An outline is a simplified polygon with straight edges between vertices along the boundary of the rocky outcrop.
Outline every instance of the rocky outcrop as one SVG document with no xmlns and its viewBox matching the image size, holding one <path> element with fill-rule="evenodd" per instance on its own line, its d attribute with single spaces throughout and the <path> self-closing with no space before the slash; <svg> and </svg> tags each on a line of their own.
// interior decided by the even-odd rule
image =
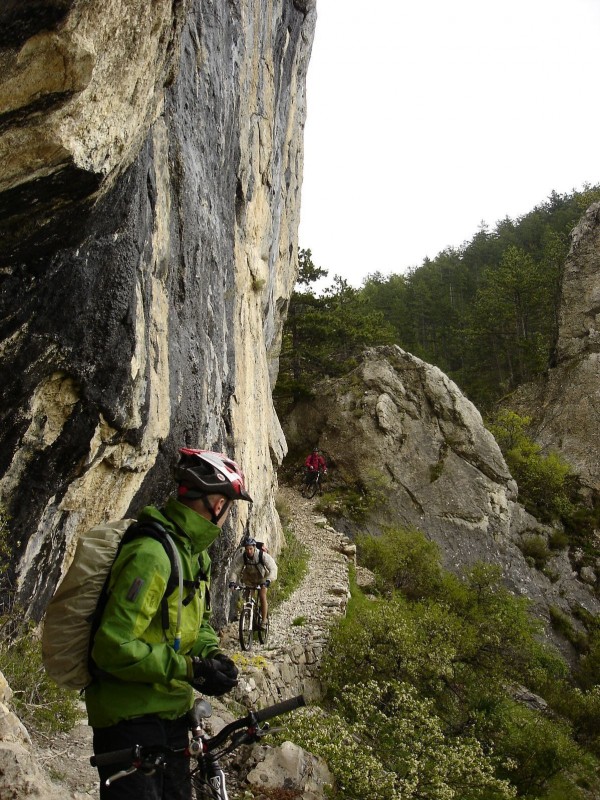
<svg viewBox="0 0 600 800">
<path fill-rule="evenodd" d="M 333 510 L 337 527 L 353 534 L 364 530 L 377 535 L 387 526 L 414 526 L 439 545 L 444 566 L 458 573 L 478 560 L 501 565 L 505 581 L 515 593 L 531 598 L 538 613 L 547 622 L 551 605 L 567 611 L 580 605 L 593 614 L 600 612 L 600 604 L 591 587 L 576 579 L 565 551 L 550 555 L 544 572 L 532 566 L 524 554 L 528 540 L 538 536 L 546 543 L 550 532 L 518 504 L 517 488 L 494 438 L 484 426 L 479 412 L 443 372 L 395 346 L 367 350 L 359 366 L 351 374 L 316 386 L 317 401 L 301 401 L 284 422 L 292 459 L 296 454 L 296 462 L 317 442 L 330 464 L 329 487 L 338 488 L 339 504 Z"/>
<path fill-rule="evenodd" d="M 1 366 L 0 505 L 6 513 L 13 550 L 7 584 L 30 614 L 39 618 L 81 531 L 98 521 L 128 515 L 148 501 L 163 501 L 171 489 L 170 468 L 179 445 L 224 449 L 242 462 L 255 503 L 250 518 L 277 551 L 281 530 L 273 502 L 274 468 L 285 452 L 285 442 L 271 401 L 283 316 L 295 279 L 306 74 L 315 21 L 314 2 L 248 0 L 209 4 L 196 0 L 85 0 L 43 0 L 27 5 L 10 1 L 0 8 L 0 362 Z M 216 586 L 223 586 L 223 570 L 233 543 L 232 525 L 216 547 Z M 226 609 L 216 606 L 216 621 L 223 621 Z"/>
<path fill-rule="evenodd" d="M 27 730 L 9 707 L 12 693 L 0 671 L 0 797 L 4 800 L 27 800 L 31 798 L 44 798 L 44 800 L 65 800 L 65 796 L 72 800 L 81 800 L 85 796 L 77 792 L 66 795 L 63 789 L 53 785 L 39 763 Z"/>
<path fill-rule="evenodd" d="M 591 497 L 600 497 L 600 209 L 600 203 L 595 203 L 588 210 L 572 233 L 572 243 L 563 273 L 559 329 L 555 365 L 538 384 L 524 386 L 505 401 L 507 405 L 532 418 L 534 437 L 544 449 L 558 451 L 572 467 Z"/>
</svg>

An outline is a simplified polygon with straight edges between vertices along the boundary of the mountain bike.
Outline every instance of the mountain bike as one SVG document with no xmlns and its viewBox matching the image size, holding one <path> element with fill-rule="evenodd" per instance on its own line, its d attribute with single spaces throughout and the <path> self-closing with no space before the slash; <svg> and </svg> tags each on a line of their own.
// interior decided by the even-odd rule
<svg viewBox="0 0 600 800">
<path fill-rule="evenodd" d="M 225 775 L 218 760 L 242 745 L 256 743 L 271 730 L 266 721 L 305 705 L 304 697 L 300 695 L 261 710 L 251 712 L 227 725 L 216 735 L 209 737 L 204 730 L 204 722 L 212 715 L 212 706 L 204 699 L 197 699 L 189 714 L 191 737 L 187 747 L 182 749 L 175 749 L 162 745 L 135 745 L 129 748 L 95 755 L 90 758 L 91 766 L 96 766 L 123 765 L 118 771 L 105 782 L 107 786 L 138 771 L 149 775 L 166 766 L 171 756 L 181 754 L 196 761 L 196 766 L 191 769 L 190 778 L 196 800 L 228 800 Z M 267 723 L 261 727 L 260 723 Z"/>
<path fill-rule="evenodd" d="M 260 587 L 253 587 L 240 585 L 232 588 L 243 591 L 243 604 L 239 618 L 239 641 L 241 649 L 245 651 L 252 649 L 255 634 L 262 645 L 266 645 L 269 637 L 270 620 L 263 621 L 260 606 L 258 594 Z"/>
<path fill-rule="evenodd" d="M 324 473 L 322 470 L 309 470 L 306 475 L 301 490 L 302 496 L 311 500 L 316 495 L 318 491 L 322 491 L 322 484 Z"/>
</svg>

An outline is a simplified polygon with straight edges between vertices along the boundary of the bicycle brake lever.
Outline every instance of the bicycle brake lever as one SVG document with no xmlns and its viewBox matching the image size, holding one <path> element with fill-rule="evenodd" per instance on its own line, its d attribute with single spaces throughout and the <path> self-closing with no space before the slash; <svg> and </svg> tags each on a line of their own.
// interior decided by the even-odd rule
<svg viewBox="0 0 600 800">
<path fill-rule="evenodd" d="M 117 780 L 132 774 L 136 771 L 136 767 L 132 766 L 126 770 L 122 770 L 116 773 L 105 780 L 105 786 L 109 787 L 113 783 Z"/>
<path fill-rule="evenodd" d="M 283 726 L 274 727 L 270 727 L 268 723 L 265 723 L 265 725 L 261 727 L 257 727 L 254 737 L 255 739 L 259 739 L 263 737 L 268 734 L 274 733 L 283 730 Z"/>
</svg>

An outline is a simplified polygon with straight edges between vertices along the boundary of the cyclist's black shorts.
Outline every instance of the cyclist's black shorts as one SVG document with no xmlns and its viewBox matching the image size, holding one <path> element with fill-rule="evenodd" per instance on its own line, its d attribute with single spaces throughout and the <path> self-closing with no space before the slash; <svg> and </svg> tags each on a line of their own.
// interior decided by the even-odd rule
<svg viewBox="0 0 600 800">
<path fill-rule="evenodd" d="M 190 762 L 189 758 L 179 755 L 171 758 L 165 770 L 158 770 L 150 777 L 138 771 L 120 779 L 108 787 L 104 785 L 104 780 L 132 764 L 103 766 L 98 768 L 100 779 L 100 800 L 191 800 Z M 138 744 L 142 745 L 161 744 L 177 749 L 186 747 L 189 741 L 189 731 L 187 718 L 183 717 L 176 720 L 164 720 L 152 714 L 132 720 L 127 720 L 110 727 L 94 729 L 93 744 L 95 754 L 117 750 Z"/>
</svg>

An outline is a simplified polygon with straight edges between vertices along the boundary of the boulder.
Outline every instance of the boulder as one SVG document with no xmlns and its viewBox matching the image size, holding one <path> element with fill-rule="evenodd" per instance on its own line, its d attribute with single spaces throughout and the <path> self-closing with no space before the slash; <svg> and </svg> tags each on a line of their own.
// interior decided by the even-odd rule
<svg viewBox="0 0 600 800">
<path fill-rule="evenodd" d="M 478 410 L 442 371 L 395 346 L 368 349 L 354 371 L 340 378 L 324 381 L 314 388 L 318 402 L 307 399 L 298 403 L 283 422 L 292 457 L 307 450 L 315 441 L 328 458 L 330 490 L 337 498 L 330 503 L 329 512 L 337 527 L 352 538 L 358 533 L 380 534 L 388 525 L 417 529 L 439 545 L 443 566 L 459 574 L 478 561 L 500 565 L 505 583 L 516 595 L 530 598 L 538 615 L 548 624 L 552 605 L 568 614 L 579 605 L 592 614 L 600 614 L 600 604 L 591 586 L 576 578 L 565 552 L 550 552 L 544 573 L 528 561 L 521 550 L 528 538 L 541 536 L 545 540 L 552 532 L 518 504 L 518 489 L 493 436 L 486 428 Z M 341 550 L 353 558 L 354 545 L 341 543 Z M 549 635 L 570 653 L 570 648 L 548 628 Z"/>
<path fill-rule="evenodd" d="M 323 760 L 307 752 L 297 745 L 286 740 L 280 747 L 272 748 L 261 748 L 263 757 L 247 775 L 247 780 L 250 784 L 258 789 L 266 789 L 270 790 L 285 789 L 300 792 L 303 800 L 323 800 L 330 795 L 326 791 L 326 787 L 335 785 L 331 773 Z"/>
</svg>

